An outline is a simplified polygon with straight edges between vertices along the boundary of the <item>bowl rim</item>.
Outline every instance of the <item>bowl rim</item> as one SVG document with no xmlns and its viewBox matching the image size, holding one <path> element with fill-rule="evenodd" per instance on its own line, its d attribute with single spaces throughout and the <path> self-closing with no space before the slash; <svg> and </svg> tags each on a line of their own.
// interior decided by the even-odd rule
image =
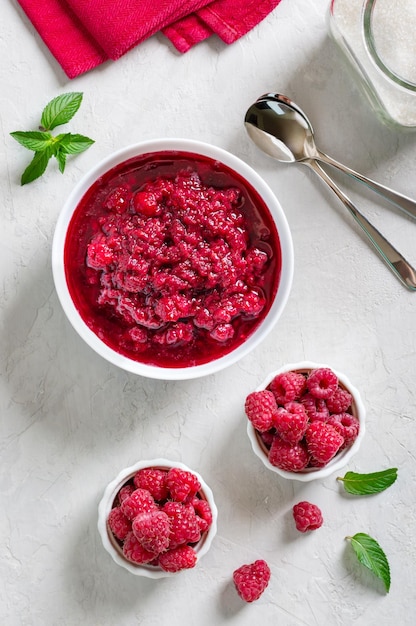
<svg viewBox="0 0 416 626">
<path fill-rule="evenodd" d="M 201 485 L 200 492 L 204 495 L 210 506 L 212 515 L 212 521 L 211 526 L 194 548 L 197 555 L 197 563 L 208 551 L 217 532 L 218 511 L 212 491 L 200 474 L 180 461 L 169 460 L 165 458 L 144 459 L 130 466 L 122 469 L 118 474 L 106 487 L 98 506 L 98 515 L 97 528 L 105 549 L 117 564 L 135 575 L 155 579 L 171 576 L 181 572 L 167 572 L 159 568 L 145 564 L 141 565 L 136 565 L 123 558 L 120 552 L 114 547 L 107 524 L 107 520 L 115 498 L 119 490 L 138 470 L 150 467 L 164 468 L 168 469 L 174 467 L 190 472 L 197 477 Z"/>
<path fill-rule="evenodd" d="M 150 378 L 166 380 L 185 380 L 205 376 L 221 370 L 235 363 L 244 357 L 262 342 L 276 324 L 286 305 L 292 287 L 294 268 L 294 254 L 292 236 L 286 216 L 277 197 L 263 178 L 247 163 L 232 153 L 215 145 L 192 139 L 168 138 L 147 140 L 124 147 L 103 158 L 80 179 L 67 198 L 58 216 L 55 228 L 52 245 L 52 274 L 59 301 L 70 323 L 82 339 L 98 354 L 109 362 L 128 372 Z M 64 247 L 67 228 L 77 205 L 91 185 L 102 175 L 116 165 L 137 155 L 160 151 L 192 152 L 221 162 L 247 180 L 262 197 L 275 223 L 278 232 L 281 250 L 281 274 L 276 296 L 267 315 L 247 340 L 228 353 L 219 358 L 199 365 L 186 367 L 163 367 L 135 361 L 118 353 L 102 341 L 85 323 L 73 302 L 67 286 L 64 265 Z"/>
<path fill-rule="evenodd" d="M 312 468 L 299 472 L 290 472 L 279 468 L 271 464 L 264 452 L 263 448 L 259 444 L 255 429 L 250 421 L 246 417 L 247 425 L 247 433 L 253 450 L 256 455 L 268 469 L 284 478 L 301 482 L 308 482 L 319 479 L 325 478 L 344 467 L 358 451 L 360 447 L 365 434 L 366 427 L 365 423 L 366 415 L 366 410 L 359 391 L 345 374 L 324 363 L 318 363 L 311 361 L 303 361 L 299 362 L 287 364 L 268 374 L 261 384 L 254 391 L 260 391 L 266 389 L 275 376 L 281 373 L 291 371 L 298 370 L 324 368 L 329 368 L 335 373 L 342 385 L 348 389 L 352 395 L 356 408 L 357 416 L 360 422 L 360 428 L 357 437 L 351 446 L 334 457 L 327 465 L 322 468 Z"/>
</svg>

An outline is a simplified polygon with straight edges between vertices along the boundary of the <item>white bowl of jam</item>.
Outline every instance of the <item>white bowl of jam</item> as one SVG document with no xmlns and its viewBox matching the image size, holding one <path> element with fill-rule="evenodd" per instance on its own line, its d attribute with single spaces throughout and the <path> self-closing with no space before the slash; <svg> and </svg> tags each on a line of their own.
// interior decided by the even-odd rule
<svg viewBox="0 0 416 626">
<path fill-rule="evenodd" d="M 293 245 L 286 217 L 275 195 L 259 175 L 246 163 L 223 149 L 196 141 L 183 139 L 160 139 L 129 146 L 105 158 L 79 182 L 67 200 L 58 218 L 53 241 L 52 260 L 53 275 L 58 297 L 71 324 L 85 342 L 101 356 L 120 368 L 139 375 L 166 380 L 189 379 L 211 374 L 231 365 L 254 349 L 274 327 L 284 308 L 290 292 L 293 274 Z"/>
</svg>

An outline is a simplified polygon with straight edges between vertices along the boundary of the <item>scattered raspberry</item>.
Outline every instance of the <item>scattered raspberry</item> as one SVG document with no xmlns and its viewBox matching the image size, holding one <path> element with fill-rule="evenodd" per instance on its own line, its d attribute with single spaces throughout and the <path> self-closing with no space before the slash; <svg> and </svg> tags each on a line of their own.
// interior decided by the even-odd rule
<svg viewBox="0 0 416 626">
<path fill-rule="evenodd" d="M 167 471 L 154 468 L 144 468 L 137 472 L 134 477 L 134 485 L 138 488 L 147 489 L 156 501 L 161 501 L 167 499 L 168 495 L 168 490 L 166 482 Z"/>
<path fill-rule="evenodd" d="M 244 565 L 234 571 L 233 576 L 233 580 L 238 594 L 245 602 L 252 602 L 258 599 L 262 594 L 268 585 L 271 573 L 268 564 L 263 560 L 257 560 L 253 563 Z"/>
<path fill-rule="evenodd" d="M 170 549 L 186 543 L 195 543 L 200 540 L 201 534 L 200 527 L 194 509 L 192 505 L 185 505 L 179 502 L 168 501 L 161 509 L 170 519 L 171 529 L 169 549 Z"/>
<path fill-rule="evenodd" d="M 271 464 L 283 470 L 291 472 L 297 472 L 303 470 L 308 465 L 309 459 L 309 455 L 305 445 L 301 442 L 294 444 L 293 445 L 285 441 L 278 436 L 275 436 L 270 449 L 268 457 Z"/>
<path fill-rule="evenodd" d="M 278 435 L 284 440 L 292 444 L 299 442 L 303 437 L 306 431 L 308 423 L 308 416 L 303 405 L 294 401 L 293 402 L 289 402 L 283 407 L 278 408 L 274 417 L 273 423 Z"/>
<path fill-rule="evenodd" d="M 153 510 L 157 508 L 154 499 L 148 491 L 144 489 L 135 489 L 129 497 L 125 498 L 121 504 L 121 509 L 126 517 L 132 521 L 139 513 Z"/>
<path fill-rule="evenodd" d="M 196 516 L 197 521 L 201 532 L 207 531 L 210 527 L 212 523 L 213 518 L 211 508 L 209 504 L 206 500 L 196 497 L 192 501 L 192 505 L 194 509 Z"/>
<path fill-rule="evenodd" d="M 248 395 L 245 402 L 245 411 L 248 418 L 252 423 L 255 429 L 260 432 L 264 432 L 272 428 L 277 409 L 277 405 L 273 392 L 266 390 L 252 392 Z"/>
<path fill-rule="evenodd" d="M 339 414 L 344 413 L 350 408 L 352 400 L 351 394 L 346 390 L 340 387 L 337 388 L 332 396 L 326 400 L 326 404 L 329 412 L 332 414 Z"/>
<path fill-rule="evenodd" d="M 306 381 L 307 387 L 312 396 L 321 399 L 327 399 L 331 397 L 338 387 L 338 378 L 332 370 L 328 368 L 319 368 L 311 371 Z"/>
<path fill-rule="evenodd" d="M 171 468 L 168 472 L 166 479 L 166 485 L 170 492 L 170 495 L 172 499 L 178 502 L 183 502 L 191 500 L 194 497 L 201 487 L 200 482 L 194 474 L 188 471 L 177 468 Z"/>
<path fill-rule="evenodd" d="M 300 402 L 304 405 L 310 421 L 320 420 L 321 421 L 327 421 L 330 415 L 328 408 L 327 403 L 324 399 L 320 399 L 316 398 L 309 393 L 307 393 L 301 398 Z"/>
<path fill-rule="evenodd" d="M 333 458 L 340 449 L 344 442 L 343 436 L 332 426 L 330 424 L 319 421 L 315 421 L 309 425 L 305 435 L 307 445 L 310 453 L 318 462 L 327 463 Z"/>
<path fill-rule="evenodd" d="M 306 384 L 306 380 L 304 376 L 297 372 L 284 372 L 276 376 L 269 385 L 269 388 L 273 393 L 278 404 L 285 404 L 288 402 L 294 401 L 299 399 L 305 388 Z"/>
<path fill-rule="evenodd" d="M 125 516 L 120 507 L 114 507 L 110 512 L 108 519 L 108 525 L 110 529 L 116 538 L 122 541 L 126 538 L 127 534 L 132 530 L 132 525 L 130 520 Z"/>
<path fill-rule="evenodd" d="M 124 541 L 123 546 L 123 553 L 126 558 L 131 561 L 138 564 L 144 564 L 149 563 L 155 558 L 155 554 L 146 550 L 131 531 L 127 536 Z"/>
<path fill-rule="evenodd" d="M 194 567 L 197 561 L 197 555 L 194 549 L 191 546 L 183 545 L 168 551 L 160 555 L 158 561 L 161 568 L 168 572 L 177 572 L 184 569 L 189 569 Z"/>
<path fill-rule="evenodd" d="M 338 415 L 333 415 L 329 418 L 328 423 L 336 429 L 341 435 L 344 439 L 342 449 L 350 446 L 354 442 L 358 435 L 360 427 L 359 420 L 354 416 L 348 413 L 342 413 Z"/>
<path fill-rule="evenodd" d="M 167 514 L 160 510 L 145 512 L 141 513 L 135 517 L 132 523 L 132 529 L 135 536 L 145 549 L 154 554 L 160 554 L 168 549 L 170 538 L 170 519 Z"/>
<path fill-rule="evenodd" d="M 303 501 L 293 506 L 293 515 L 297 530 L 304 533 L 310 530 L 315 530 L 322 526 L 323 522 L 323 519 L 321 511 L 317 505 L 305 501 Z"/>
</svg>

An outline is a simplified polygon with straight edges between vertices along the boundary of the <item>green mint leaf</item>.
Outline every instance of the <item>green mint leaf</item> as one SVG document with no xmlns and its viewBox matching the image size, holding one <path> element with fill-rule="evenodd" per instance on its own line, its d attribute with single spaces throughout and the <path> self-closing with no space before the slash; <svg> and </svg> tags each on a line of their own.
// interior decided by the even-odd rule
<svg viewBox="0 0 416 626">
<path fill-rule="evenodd" d="M 50 133 L 46 132 L 34 131 L 16 131 L 9 134 L 19 143 L 26 148 L 35 152 L 41 152 L 50 145 L 53 140 L 53 138 Z"/>
<path fill-rule="evenodd" d="M 88 149 L 95 141 L 83 135 L 78 134 L 74 134 L 68 133 L 60 138 L 60 146 L 62 150 L 68 154 L 77 154 L 82 152 Z"/>
<path fill-rule="evenodd" d="M 345 537 L 349 539 L 359 562 L 373 572 L 377 577 L 383 581 L 386 591 L 389 592 L 391 580 L 390 575 L 390 567 L 386 555 L 376 540 L 364 533 L 358 533 L 351 537 Z"/>
<path fill-rule="evenodd" d="M 61 94 L 49 102 L 43 110 L 41 120 L 41 124 L 44 130 L 51 130 L 62 124 L 69 122 L 78 110 L 81 104 L 83 95 L 81 92 L 73 92 L 71 93 Z"/>
<path fill-rule="evenodd" d="M 59 95 L 48 103 L 42 113 L 40 131 L 18 131 L 10 133 L 12 137 L 22 145 L 35 153 L 32 161 L 23 173 L 21 179 L 21 185 L 31 182 L 43 174 L 51 157 L 55 155 L 61 174 L 65 170 L 67 155 L 82 153 L 95 142 L 91 139 L 79 134 L 65 133 L 54 136 L 49 132 L 58 126 L 67 123 L 79 109 L 84 95 L 80 92 L 74 92 Z"/>
<path fill-rule="evenodd" d="M 52 152 L 49 148 L 41 152 L 35 152 L 34 156 L 31 162 L 28 166 L 23 173 L 21 177 L 21 186 L 29 183 L 38 178 L 43 174 L 52 155 Z"/>
<path fill-rule="evenodd" d="M 344 477 L 338 477 L 337 480 L 343 482 L 344 487 L 347 492 L 354 495 L 366 495 L 378 493 L 383 491 L 393 484 L 397 478 L 397 468 L 392 468 L 385 470 L 367 474 L 363 474 L 352 472 L 347 472 Z"/>
<path fill-rule="evenodd" d="M 61 150 L 57 150 L 54 156 L 55 156 L 58 162 L 59 170 L 62 173 L 64 173 L 66 162 L 67 154 Z"/>
</svg>

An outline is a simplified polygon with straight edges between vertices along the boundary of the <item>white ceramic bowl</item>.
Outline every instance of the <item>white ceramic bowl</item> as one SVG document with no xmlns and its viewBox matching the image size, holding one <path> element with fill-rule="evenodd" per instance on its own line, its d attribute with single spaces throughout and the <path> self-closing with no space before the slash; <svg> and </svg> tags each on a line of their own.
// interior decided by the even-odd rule
<svg viewBox="0 0 416 626">
<path fill-rule="evenodd" d="M 217 523 L 218 511 L 214 499 L 212 491 L 203 479 L 199 473 L 180 462 L 169 460 L 162 458 L 143 460 L 130 467 L 123 469 L 114 480 L 109 483 L 99 504 L 98 511 L 98 530 L 104 547 L 117 564 L 135 575 L 154 579 L 178 575 L 176 573 L 166 572 L 160 567 L 146 564 L 142 565 L 132 563 L 123 556 L 122 550 L 108 526 L 107 521 L 115 499 L 121 487 L 125 484 L 141 469 L 152 467 L 160 469 L 168 469 L 175 467 L 188 471 L 195 475 L 200 482 L 201 488 L 198 495 L 209 503 L 212 515 L 212 523 L 208 531 L 202 534 L 200 541 L 194 547 L 197 557 L 197 565 L 199 561 L 209 550 L 217 531 Z"/>
<path fill-rule="evenodd" d="M 256 391 L 265 390 L 275 376 L 283 372 L 294 371 L 299 371 L 303 373 L 318 368 L 329 368 L 335 373 L 338 378 L 340 385 L 349 391 L 352 396 L 352 413 L 360 421 L 360 429 L 357 437 L 351 446 L 341 451 L 326 465 L 320 468 L 308 468 L 299 472 L 291 472 L 283 470 L 271 464 L 268 458 L 267 449 L 261 439 L 251 422 L 247 418 L 247 433 L 251 443 L 254 452 L 267 468 L 284 478 L 303 482 L 307 482 L 318 479 L 323 479 L 344 467 L 358 451 L 365 433 L 365 421 L 366 411 L 359 392 L 356 388 L 345 375 L 337 371 L 328 365 L 306 361 L 292 364 L 288 364 L 269 374 L 265 380 L 259 385 Z"/>
<path fill-rule="evenodd" d="M 249 353 L 267 336 L 278 320 L 286 304 L 291 289 L 293 274 L 293 244 L 287 221 L 279 202 L 267 184 L 251 167 L 234 155 L 218 147 L 192 140 L 182 139 L 156 139 L 127 147 L 112 154 L 99 163 L 81 179 L 68 198 L 58 218 L 54 235 L 52 251 L 52 265 L 54 282 L 59 299 L 66 315 L 74 328 L 85 342 L 100 355 L 113 364 L 132 373 L 152 378 L 167 380 L 189 379 L 211 374 L 231 365 Z M 101 340 L 85 323 L 71 298 L 66 279 L 64 263 L 64 249 L 68 227 L 74 212 L 85 193 L 98 178 L 120 163 L 137 156 L 158 151 L 180 151 L 201 155 L 222 163 L 248 182 L 258 193 L 268 208 L 277 228 L 281 250 L 281 267 L 280 280 L 276 295 L 266 317 L 248 338 L 231 352 L 209 362 L 189 367 L 167 367 L 145 364 L 118 353 Z"/>
</svg>

